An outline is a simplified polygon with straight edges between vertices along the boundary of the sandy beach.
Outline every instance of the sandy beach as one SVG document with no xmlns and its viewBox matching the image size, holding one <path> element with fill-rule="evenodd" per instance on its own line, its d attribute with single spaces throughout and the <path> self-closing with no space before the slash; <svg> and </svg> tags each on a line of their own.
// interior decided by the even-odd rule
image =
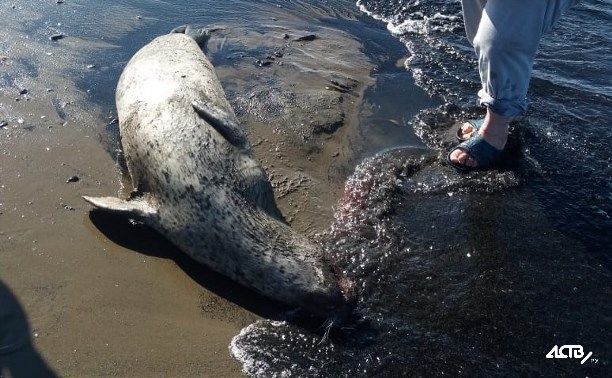
<svg viewBox="0 0 612 378">
<path fill-rule="evenodd" d="M 228 346 L 232 337 L 259 317 L 274 317 L 283 308 L 194 263 L 163 239 L 141 225 L 96 213 L 81 199 L 82 195 L 112 195 L 122 192 L 122 180 L 111 141 L 103 130 L 114 125 L 98 105 L 87 102 L 87 96 L 66 77 L 49 73 L 15 83 L 0 89 L 0 120 L 6 122 L 0 130 L 0 285 L 4 307 L 1 311 L 0 346 L 13 352 L 0 354 L 0 376 L 241 376 L 241 366 L 229 355 Z M 242 55 L 242 60 L 218 67 L 219 76 L 250 138 L 255 154 L 266 169 L 274 187 L 281 210 L 294 228 L 312 237 L 330 224 L 346 173 L 354 162 L 349 146 L 351 138 L 356 138 L 359 112 L 365 89 L 374 82 L 369 75 L 374 66 L 360 50 L 360 42 L 346 33 L 330 28 L 318 30 L 313 41 L 296 41 L 313 32 L 285 27 L 254 33 L 230 27 L 215 34 L 209 44 L 209 55 L 213 61 Z M 13 49 L 0 64 L 5 73 L 17 68 L 20 59 L 33 52 L 24 48 L 21 53 Z M 254 64 L 250 54 L 255 50 L 283 53 L 264 67 Z M 64 47 L 84 48 L 75 39 L 65 38 Z M 24 47 L 30 43 L 26 35 L 14 35 Z"/>
</svg>

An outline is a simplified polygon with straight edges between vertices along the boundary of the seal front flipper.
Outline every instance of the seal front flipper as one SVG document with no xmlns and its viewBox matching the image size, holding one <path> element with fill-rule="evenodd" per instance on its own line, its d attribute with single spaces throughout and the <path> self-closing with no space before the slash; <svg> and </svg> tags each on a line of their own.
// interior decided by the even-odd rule
<svg viewBox="0 0 612 378">
<path fill-rule="evenodd" d="M 218 106 L 211 105 L 201 100 L 192 101 L 192 106 L 198 115 L 203 119 L 226 139 L 230 143 L 236 147 L 244 150 L 250 148 L 246 136 L 233 115 L 220 109 Z"/>
<path fill-rule="evenodd" d="M 157 214 L 157 208 L 150 201 L 141 198 L 129 200 L 125 200 L 115 197 L 95 197 L 83 196 L 82 198 L 97 208 L 106 211 L 114 213 L 122 214 L 126 216 L 144 220 L 155 217 Z"/>
</svg>

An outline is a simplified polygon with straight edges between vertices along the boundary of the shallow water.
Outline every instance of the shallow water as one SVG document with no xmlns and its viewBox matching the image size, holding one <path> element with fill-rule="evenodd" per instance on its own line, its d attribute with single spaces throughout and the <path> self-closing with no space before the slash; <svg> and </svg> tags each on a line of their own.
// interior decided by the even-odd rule
<svg viewBox="0 0 612 378">
<path fill-rule="evenodd" d="M 612 259 L 610 255 L 612 218 L 610 195 L 612 186 L 610 173 L 612 134 L 608 121 L 612 115 L 612 80 L 610 74 L 610 51 L 605 48 L 611 42 L 606 26 L 612 18 L 609 1 L 584 1 L 569 12 L 551 33 L 543 38 L 535 66 L 530 93 L 530 108 L 523 126 L 525 153 L 533 169 L 520 171 L 525 175 L 557 228 L 566 234 L 581 241 L 589 251 L 610 268 Z M 406 65 L 421 86 L 466 110 L 470 110 L 479 83 L 473 53 L 463 33 L 460 2 L 451 3 L 439 1 L 424 2 L 408 1 L 399 9 L 394 2 L 379 0 L 358 1 L 361 8 L 386 21 L 388 30 L 403 40 L 412 55 Z M 580 25 L 579 33 L 574 25 Z"/>
<path fill-rule="evenodd" d="M 180 24 L 248 25 L 254 28 L 290 15 L 306 27 L 314 22 L 346 30 L 364 41 L 364 47 L 379 66 L 376 85 L 367 91 L 362 118 L 362 139 L 352 146 L 363 159 L 389 147 L 410 146 L 364 160 L 347 181 L 345 196 L 336 208 L 336 222 L 320 237 L 327 251 L 356 283 L 361 297 L 354 318 L 332 329 L 327 340 L 317 322 L 295 321 L 295 315 L 279 314 L 279 320 L 264 320 L 244 329 L 232 342 L 231 351 L 249 376 L 285 376 L 576 375 L 603 375 L 610 370 L 610 294 L 612 189 L 610 150 L 612 133 L 608 121 L 612 116 L 609 38 L 606 28 L 612 18 L 609 1 L 588 0 L 572 11 L 544 41 L 534 72 L 529 117 L 517 127 L 523 158 L 510 171 L 460 177 L 440 164 L 440 151 L 448 146 L 434 135 L 456 118 L 479 111 L 472 104 L 478 84 L 473 54 L 463 34 L 459 2 L 435 1 L 359 1 L 237 1 L 221 5 L 217 2 L 118 1 L 111 3 L 74 0 L 68 8 L 48 1 L 23 1 L 16 6 L 30 8 L 30 17 L 11 25 L 16 34 L 2 39 L 5 56 L 23 49 L 21 33 L 27 33 L 34 48 L 15 63 L 19 69 L 0 72 L 2 83 L 27 88 L 31 77 L 49 77 L 49 83 L 76 82 L 79 93 L 67 95 L 58 90 L 57 107 L 63 118 L 99 131 L 112 152 L 117 139 L 116 124 L 104 125 L 114 117 L 114 86 L 127 60 L 146 42 Z M 599 362 L 545 359 L 546 354 L 554 345 L 582 344 Z M 68 36 L 63 44 L 49 44 L 47 36 L 60 32 Z M 359 14 L 360 8 L 389 24 L 385 31 L 384 23 Z M 95 102 L 96 114 L 80 111 Z M 394 64 L 410 56 L 404 68 Z"/>
</svg>

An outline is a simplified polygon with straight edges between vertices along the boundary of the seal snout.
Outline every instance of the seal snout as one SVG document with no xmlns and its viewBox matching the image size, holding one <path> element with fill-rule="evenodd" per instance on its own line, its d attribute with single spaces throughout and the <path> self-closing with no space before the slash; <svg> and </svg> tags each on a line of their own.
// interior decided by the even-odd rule
<svg viewBox="0 0 612 378">
<path fill-rule="evenodd" d="M 304 298 L 303 307 L 313 315 L 323 318 L 332 319 L 335 324 L 341 323 L 351 315 L 357 304 L 356 288 L 354 283 L 338 268 L 331 263 L 330 268 L 331 276 L 329 280 L 325 291 Z"/>
</svg>

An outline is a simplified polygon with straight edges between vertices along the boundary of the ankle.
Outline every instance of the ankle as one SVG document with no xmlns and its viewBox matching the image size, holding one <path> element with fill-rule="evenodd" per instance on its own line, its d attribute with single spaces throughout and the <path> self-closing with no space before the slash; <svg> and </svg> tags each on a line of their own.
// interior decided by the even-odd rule
<svg viewBox="0 0 612 378">
<path fill-rule="evenodd" d="M 508 129 L 510 123 L 514 118 L 511 116 L 506 116 L 500 115 L 494 112 L 489 108 L 487 108 L 487 112 L 485 117 L 484 126 L 488 126 L 498 130 L 504 129 Z"/>
<path fill-rule="evenodd" d="M 509 127 L 512 117 L 508 116 L 503 116 L 495 113 L 489 109 L 487 109 L 487 113 L 483 125 L 479 130 L 479 135 L 494 147 L 498 149 L 503 149 L 508 139 Z"/>
</svg>

